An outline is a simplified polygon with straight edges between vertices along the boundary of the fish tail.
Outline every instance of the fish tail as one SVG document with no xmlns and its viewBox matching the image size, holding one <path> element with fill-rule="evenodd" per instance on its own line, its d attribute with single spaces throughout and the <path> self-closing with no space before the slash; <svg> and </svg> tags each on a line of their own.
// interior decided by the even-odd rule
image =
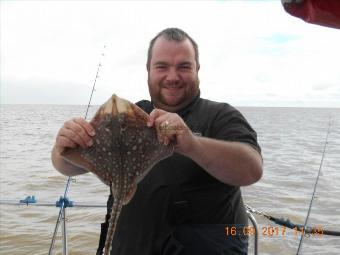
<svg viewBox="0 0 340 255">
<path fill-rule="evenodd" d="M 117 197 L 117 200 L 115 197 L 110 217 L 110 221 L 108 229 L 106 238 L 104 251 L 104 255 L 109 255 L 111 248 L 114 235 L 116 227 L 119 217 L 122 208 L 123 202 L 122 204 L 122 200 Z"/>
</svg>

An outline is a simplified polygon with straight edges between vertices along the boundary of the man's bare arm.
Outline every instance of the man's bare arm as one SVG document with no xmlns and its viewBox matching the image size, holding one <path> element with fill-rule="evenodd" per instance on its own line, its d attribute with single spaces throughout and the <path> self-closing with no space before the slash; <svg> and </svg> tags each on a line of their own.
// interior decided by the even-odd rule
<svg viewBox="0 0 340 255">
<path fill-rule="evenodd" d="M 60 152 L 58 152 L 58 150 L 55 145 L 52 150 L 51 157 L 54 168 L 64 175 L 69 176 L 73 176 L 81 174 L 87 173 L 88 171 L 71 164 L 65 160 L 60 156 Z"/>
<path fill-rule="evenodd" d="M 194 136 L 191 131 L 180 117 L 174 113 L 169 113 L 159 109 L 155 109 L 150 115 L 151 119 L 147 125 L 156 127 L 159 141 L 165 144 L 172 142 L 176 142 L 175 151 L 192 159 L 213 176 L 224 183 L 236 186 L 242 186 L 249 185 L 259 180 L 262 175 L 262 156 L 253 148 L 247 144 L 239 142 L 231 142 L 202 137 Z"/>
<path fill-rule="evenodd" d="M 192 149 L 185 154 L 192 159 L 213 176 L 222 182 L 236 186 L 243 186 L 253 184 L 261 178 L 263 170 L 262 169 L 262 158 L 258 152 L 248 144 L 237 142 L 230 142 L 201 137 L 195 137 L 193 140 Z"/>
</svg>

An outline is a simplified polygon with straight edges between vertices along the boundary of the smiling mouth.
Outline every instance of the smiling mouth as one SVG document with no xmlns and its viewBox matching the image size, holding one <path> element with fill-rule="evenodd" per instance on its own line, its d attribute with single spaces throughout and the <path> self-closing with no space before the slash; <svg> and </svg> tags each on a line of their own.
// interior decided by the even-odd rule
<svg viewBox="0 0 340 255">
<path fill-rule="evenodd" d="M 179 86 L 176 86 L 172 87 L 163 87 L 164 89 L 173 90 L 177 90 L 182 88 L 184 88 Z"/>
<path fill-rule="evenodd" d="M 180 89 L 184 87 L 183 85 L 179 85 L 175 84 L 177 85 L 163 85 L 162 88 L 164 89 L 175 90 Z"/>
</svg>

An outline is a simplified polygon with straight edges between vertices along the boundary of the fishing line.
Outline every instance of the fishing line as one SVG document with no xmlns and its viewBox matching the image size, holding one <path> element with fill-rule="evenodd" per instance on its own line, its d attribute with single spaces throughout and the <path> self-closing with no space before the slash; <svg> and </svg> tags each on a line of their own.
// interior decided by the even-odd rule
<svg viewBox="0 0 340 255">
<path fill-rule="evenodd" d="M 301 234 L 300 240 L 298 248 L 296 255 L 298 255 L 302 247 L 303 239 L 303 238 L 305 234 L 304 230 L 306 229 L 309 217 L 311 211 L 312 205 L 315 195 L 317 185 L 321 171 L 325 154 L 327 145 L 328 143 L 328 137 L 330 132 L 331 122 L 331 117 L 329 120 L 328 126 L 328 130 L 327 132 L 323 150 L 322 156 L 318 172 L 314 186 L 314 190 L 310 201 L 309 207 L 305 221 Z"/>
<path fill-rule="evenodd" d="M 52 238 L 50 247 L 49 252 L 48 254 L 51 255 L 54 247 L 56 236 L 60 224 L 61 218 L 62 220 L 63 211 L 65 207 L 65 199 L 67 196 L 67 195 L 70 185 L 72 178 L 70 177 L 68 177 L 67 183 L 65 189 L 63 198 L 61 198 L 62 202 L 60 206 L 59 214 L 57 220 L 55 227 L 53 236 Z M 99 62 L 95 78 L 93 84 L 92 89 L 86 111 L 84 119 L 85 118 L 86 119 L 87 118 L 92 99 L 94 93 L 97 80 L 99 77 L 99 72 L 102 65 L 100 60 Z M 104 52 L 106 48 L 106 47 L 104 44 L 103 50 L 101 56 L 105 56 L 105 54 Z"/>
</svg>

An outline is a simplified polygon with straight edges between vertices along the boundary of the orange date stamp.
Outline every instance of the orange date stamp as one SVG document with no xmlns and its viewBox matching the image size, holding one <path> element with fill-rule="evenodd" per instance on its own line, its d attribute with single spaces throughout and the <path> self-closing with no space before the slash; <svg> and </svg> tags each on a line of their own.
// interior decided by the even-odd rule
<svg viewBox="0 0 340 255">
<path fill-rule="evenodd" d="M 323 235 L 323 227 L 319 226 L 308 228 L 307 232 L 303 227 L 297 228 L 299 227 L 295 227 L 292 229 L 290 229 L 284 226 L 273 226 L 267 225 L 269 226 L 263 226 L 260 228 L 258 228 L 258 236 L 267 237 L 282 237 L 284 238 L 287 234 L 287 230 L 289 230 L 293 231 L 294 236 L 298 237 L 302 235 L 305 235 L 305 237 L 322 237 Z M 232 226 L 229 226 L 225 227 L 225 232 L 226 236 L 235 236 L 237 235 L 252 236 L 256 235 L 256 228 L 253 226 L 245 226 L 241 228 L 240 227 Z"/>
</svg>

